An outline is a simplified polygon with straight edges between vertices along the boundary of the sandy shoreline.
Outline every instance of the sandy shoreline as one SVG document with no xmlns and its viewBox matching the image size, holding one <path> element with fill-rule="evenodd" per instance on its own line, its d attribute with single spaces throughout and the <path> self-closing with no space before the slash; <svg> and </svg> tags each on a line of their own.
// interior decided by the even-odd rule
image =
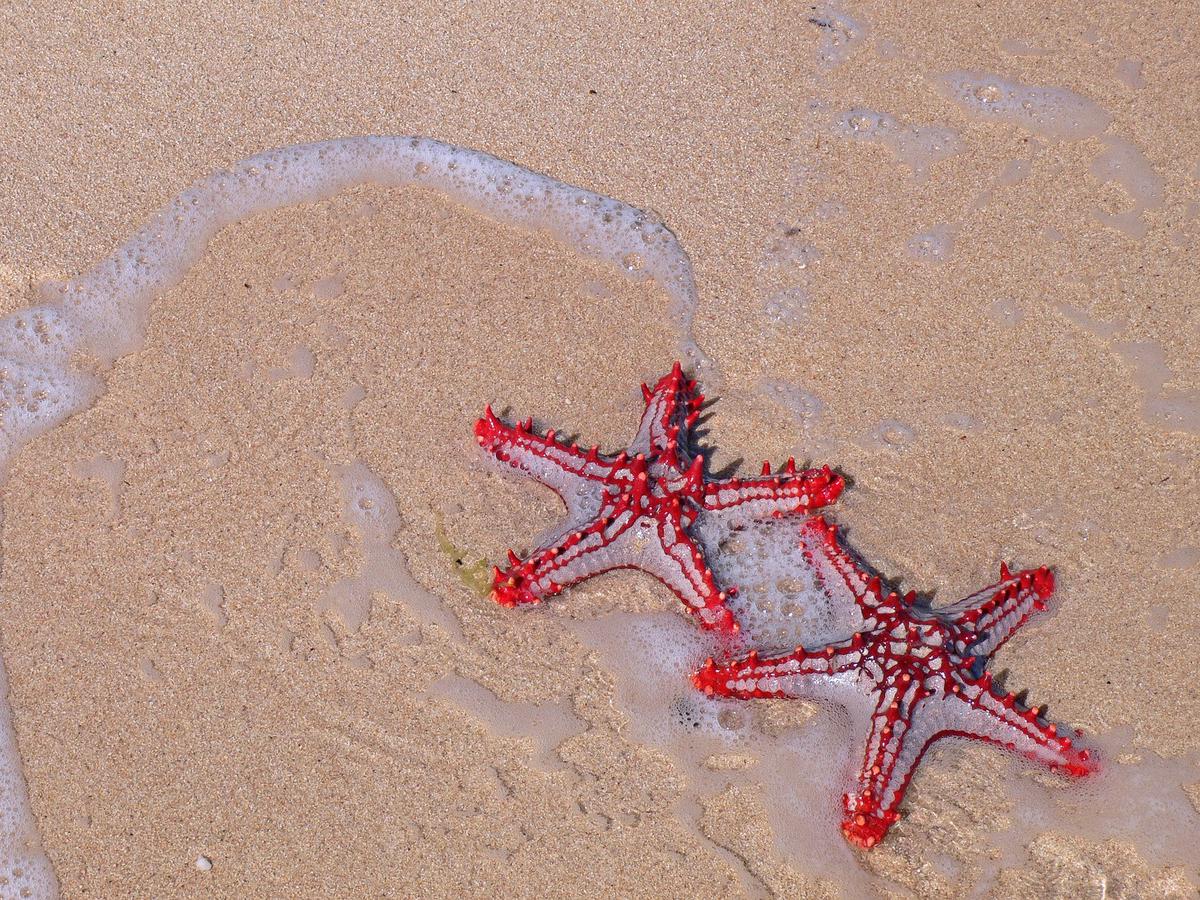
<svg viewBox="0 0 1200 900">
<path fill-rule="evenodd" d="M 868 561 L 910 586 L 948 600 L 989 581 L 1000 559 L 1057 569 L 1059 611 L 1003 648 L 994 667 L 1114 750 L 1130 785 L 1168 792 L 1179 828 L 1200 821 L 1194 691 L 1199 437 L 1189 416 L 1197 383 L 1200 85 L 1185 14 L 1063 8 L 1033 23 L 1026 10 L 746 10 L 707 16 L 639 9 L 620 30 L 601 12 L 529 25 L 529 11 L 510 5 L 464 15 L 420 6 L 401 19 L 375 9 L 275 21 L 235 9 L 67 21 L 49 7 L 5 24 L 0 309 L 34 303 L 37 283 L 85 271 L 195 177 L 270 146 L 355 133 L 422 133 L 478 148 L 658 213 L 692 256 L 701 293 L 695 332 L 723 385 L 710 427 L 716 465 L 797 456 L 837 466 L 854 480 L 833 514 Z M 222 232 L 187 278 L 154 305 L 145 349 L 115 364 L 105 397 L 19 454 L 5 486 L 1 642 L 32 807 L 65 896 L 570 894 L 813 894 L 829 889 L 773 829 L 769 798 L 731 774 L 724 790 L 698 798 L 687 766 L 638 737 L 620 679 L 578 636 L 575 620 L 676 609 L 677 601 L 649 578 L 612 574 L 529 616 L 496 609 L 462 583 L 437 531 L 473 560 L 525 545 L 558 515 L 552 495 L 483 466 L 469 429 L 486 402 L 616 449 L 635 427 L 640 383 L 668 369 L 678 342 L 661 293 L 542 237 L 496 224 L 424 191 L 358 187 L 327 201 L 254 217 Z M 945 744 L 917 772 L 903 822 L 854 876 L 903 895 L 954 896 L 981 885 L 997 893 L 1077 895 L 1119 882 L 1130 897 L 1194 891 L 1200 873 L 1158 836 L 1110 829 L 1069 836 L 1021 822 L 1020 810 L 1043 802 L 986 747 Z M 972 70 L 1076 92 L 1112 117 L 1100 134 L 1053 141 L 1020 124 L 981 122 L 930 86 L 934 76 Z M 368 579 L 370 543 L 346 515 L 338 468 L 358 461 L 396 498 L 398 549 L 422 590 Z M 851 109 L 891 115 L 905 129 L 946 129 L 958 150 L 916 172 L 894 142 L 850 137 L 838 124 Z M 1117 138 L 1131 142 L 1137 181 L 1104 180 Z M 370 612 L 331 600 L 331 586 L 359 578 Z M 484 691 L 437 697 L 447 678 L 469 679 Z M 503 735 L 504 717 L 527 716 L 529 737 Z"/>
</svg>

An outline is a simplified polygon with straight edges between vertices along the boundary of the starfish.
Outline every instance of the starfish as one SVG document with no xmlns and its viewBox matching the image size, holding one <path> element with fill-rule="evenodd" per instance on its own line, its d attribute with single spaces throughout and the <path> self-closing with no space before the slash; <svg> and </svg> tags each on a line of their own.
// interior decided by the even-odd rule
<svg viewBox="0 0 1200 900">
<path fill-rule="evenodd" d="M 705 457 L 690 450 L 690 441 L 704 398 L 678 364 L 652 388 L 641 385 L 646 408 L 631 446 L 614 456 L 600 454 L 596 445 L 587 450 L 558 439 L 553 429 L 542 436 L 534 432 L 531 419 L 511 427 L 500 422 L 489 407 L 475 426 L 476 439 L 485 452 L 555 490 L 567 508 L 566 521 L 539 547 L 522 560 L 510 549 L 508 569 L 494 568 L 491 598 L 507 607 L 538 602 L 592 576 L 618 568 L 641 569 L 665 583 L 706 628 L 732 633 L 739 629 L 697 541 L 689 534 L 695 525 L 733 529 L 754 521 L 807 513 L 837 500 L 845 481 L 827 467 L 797 471 L 793 459 L 776 475 L 765 462 L 761 477 L 710 479 L 704 474 Z"/>
<path fill-rule="evenodd" d="M 706 695 L 733 698 L 828 698 L 838 686 L 864 692 L 873 703 L 867 747 L 854 790 L 843 796 L 843 833 L 850 842 L 870 850 L 899 818 L 898 809 L 907 786 L 926 748 L 937 738 L 951 735 L 993 742 L 1070 775 L 1081 776 L 1096 770 L 1092 751 L 1074 745 L 1079 735 L 1044 719 L 1044 709 L 1026 706 L 1014 694 L 1000 691 L 985 668 L 990 656 L 1034 614 L 1044 609 L 1054 587 L 1054 575 L 1045 567 L 1013 573 L 1002 563 L 999 582 L 954 604 L 935 609 L 917 600 L 915 593 L 884 593 L 880 579 L 859 566 L 838 540 L 837 529 L 818 515 L 804 522 L 802 540 L 819 581 L 834 581 L 830 589 L 851 591 L 862 614 L 862 627 L 847 640 L 761 659 L 755 651 L 733 663 L 718 665 L 710 658 L 692 680 Z"/>
</svg>

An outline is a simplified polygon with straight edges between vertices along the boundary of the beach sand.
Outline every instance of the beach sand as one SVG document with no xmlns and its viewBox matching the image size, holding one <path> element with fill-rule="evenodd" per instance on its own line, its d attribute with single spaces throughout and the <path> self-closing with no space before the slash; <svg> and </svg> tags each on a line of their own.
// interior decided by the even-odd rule
<svg viewBox="0 0 1200 900">
<path fill-rule="evenodd" d="M 1057 818 L 1014 826 L 1023 798 L 1001 753 L 976 744 L 938 743 L 915 776 L 901 821 L 847 882 L 900 896 L 1195 896 L 1200 869 L 1177 849 L 1200 832 L 1198 463 L 1200 459 L 1200 15 L 1172 5 L 859 4 L 744 7 L 445 5 L 68 9 L 48 4 L 4 13 L 0 62 L 0 312 L 39 302 L 39 284 L 84 272 L 197 177 L 269 147 L 355 134 L 420 134 L 478 149 L 657 213 L 692 257 L 700 295 L 693 336 L 714 361 L 713 463 L 797 457 L 835 466 L 854 482 L 831 512 L 865 560 L 910 587 L 949 601 L 993 581 L 999 561 L 1056 569 L 1056 613 L 1024 628 L 993 663 L 1059 719 L 1099 737 L 1110 767 L 1157 773 L 1148 784 L 1182 808 L 1129 832 L 1120 806 L 1079 834 Z M 485 404 L 618 450 L 637 427 L 641 383 L 669 370 L 679 342 L 663 292 L 540 235 L 496 223 L 426 190 L 363 186 L 324 201 L 255 216 L 223 230 L 185 280 L 154 303 L 143 349 L 116 362 L 102 398 L 19 453 L 5 485 L 0 634 L 18 743 L 42 841 L 66 896 L 825 896 L 840 886 L 775 833 L 762 793 L 740 782 L 699 797 L 680 762 L 638 739 L 611 672 L 571 626 L 615 611 L 683 613 L 668 590 L 642 574 L 610 573 L 537 610 L 505 611 L 478 595 L 467 568 L 529 543 L 559 515 L 552 493 L 485 466 L 470 430 Z M 978 118 L 936 85 L 955 71 L 1074 91 L 1112 119 L 1064 138 L 1016 115 Z M 376 477 L 396 499 L 396 533 L 374 545 L 344 509 L 347 471 Z"/>
</svg>

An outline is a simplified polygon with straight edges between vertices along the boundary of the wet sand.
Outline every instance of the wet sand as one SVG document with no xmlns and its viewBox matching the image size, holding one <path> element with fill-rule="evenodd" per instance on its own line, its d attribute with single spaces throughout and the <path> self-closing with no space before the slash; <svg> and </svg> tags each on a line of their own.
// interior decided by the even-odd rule
<svg viewBox="0 0 1200 900">
<path fill-rule="evenodd" d="M 709 431 L 717 465 L 789 456 L 834 464 L 854 481 L 833 514 L 866 560 L 910 587 L 952 600 L 991 580 L 1000 559 L 1057 570 L 1057 614 L 1022 631 L 993 664 L 1065 720 L 1115 746 L 1114 766 L 1161 765 L 1167 789 L 1197 798 L 1197 523 L 1200 140 L 1195 16 L 1177 9 L 976 7 L 897 10 L 863 4 L 843 8 L 542 13 L 516 7 L 326 10 L 272 17 L 238 8 L 68 17 L 52 6 L 4 22 L 0 298 L 4 312 L 36 302 L 36 284 L 86 270 L 196 177 L 267 147 L 356 133 L 419 133 L 480 149 L 658 213 L 691 255 L 701 294 L 694 333 L 722 384 Z M 483 466 L 470 427 L 486 402 L 617 450 L 636 426 L 640 383 L 669 369 L 678 343 L 663 294 L 542 237 L 494 223 L 425 191 L 359 187 L 328 201 L 257 216 L 222 232 L 185 280 L 155 303 L 144 350 L 118 361 L 96 406 L 33 442 L 14 462 L 4 494 L 2 647 L 20 752 L 41 836 L 66 896 L 821 894 L 835 889 L 778 841 L 760 793 L 741 784 L 695 798 L 681 764 L 636 738 L 611 672 L 569 625 L 613 612 L 677 611 L 678 601 L 648 577 L 616 573 L 572 590 L 550 609 L 512 614 L 479 597 L 455 566 L 526 545 L 559 514 L 552 494 Z M 909 791 L 906 817 L 862 863 L 875 890 L 945 897 L 977 889 L 1007 895 L 1193 895 L 1200 873 L 1152 835 L 1071 835 L 1053 826 L 1005 830 L 1022 800 L 995 750 L 951 743 L 932 750 Z M 935 76 L 966 70 L 1072 91 L 1112 116 L 1102 133 L 1055 141 L 1017 123 L 981 121 L 934 89 Z M 393 541 L 420 586 L 365 579 L 368 610 L 329 593 L 342 579 L 364 579 L 372 548 L 346 513 L 339 468 L 359 461 L 394 495 L 399 521 Z M 915 171 L 895 144 L 846 133 L 849 112 L 890 114 L 901 136 L 948 129 L 958 150 Z M 1102 163 L 1114 137 L 1130 141 L 1146 163 L 1124 187 Z"/>
</svg>

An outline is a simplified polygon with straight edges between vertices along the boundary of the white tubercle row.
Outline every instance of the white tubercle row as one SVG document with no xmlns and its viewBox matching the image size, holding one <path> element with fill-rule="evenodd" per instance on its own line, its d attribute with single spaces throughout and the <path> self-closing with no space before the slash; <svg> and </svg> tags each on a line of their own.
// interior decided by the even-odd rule
<svg viewBox="0 0 1200 900">
<path fill-rule="evenodd" d="M 202 256 L 210 239 L 222 228 L 248 216 L 299 203 L 316 202 L 360 183 L 431 188 L 498 222 L 545 232 L 588 257 L 614 264 L 630 278 L 654 280 L 671 299 L 670 314 L 680 331 L 680 352 L 699 371 L 711 365 L 690 334 L 697 297 L 690 260 L 671 231 L 653 215 L 622 202 L 531 171 L 487 154 L 420 137 L 364 136 L 282 148 L 255 155 L 192 185 L 169 203 L 126 243 L 81 276 L 46 289 L 47 303 L 0 318 L 0 484 L 13 455 L 33 438 L 87 407 L 104 391 L 103 371 L 116 359 L 141 347 L 150 303 L 178 282 Z M 53 873 L 38 845 L 10 720 L 6 686 L 0 676 L 0 873 L 9 885 L 29 886 L 29 896 L 52 896 L 58 892 Z"/>
</svg>

